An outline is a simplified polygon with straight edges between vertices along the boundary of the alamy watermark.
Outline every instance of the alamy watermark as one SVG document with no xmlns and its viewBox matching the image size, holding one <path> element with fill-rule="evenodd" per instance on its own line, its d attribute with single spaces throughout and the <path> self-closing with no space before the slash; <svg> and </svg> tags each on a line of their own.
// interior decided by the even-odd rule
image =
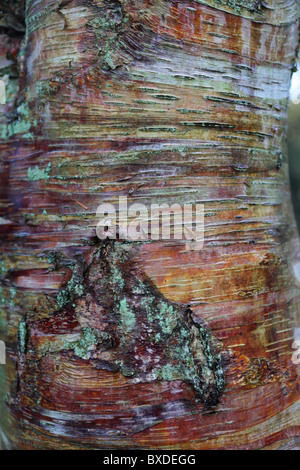
<svg viewBox="0 0 300 470">
<path fill-rule="evenodd" d="M 200 250 L 204 244 L 204 204 L 186 204 L 182 205 L 175 203 L 171 205 L 167 204 L 151 204 L 149 208 L 145 205 L 140 203 L 135 203 L 128 206 L 127 196 L 120 196 L 117 208 L 112 204 L 102 204 L 98 206 L 96 213 L 100 219 L 97 224 L 96 231 L 98 238 L 102 240 L 107 239 L 118 239 L 131 241 L 162 240 L 173 240 L 184 241 L 186 250 Z"/>
<path fill-rule="evenodd" d="M 4 341 L 0 341 L 0 364 L 6 364 L 6 348 L 5 343 Z"/>
</svg>

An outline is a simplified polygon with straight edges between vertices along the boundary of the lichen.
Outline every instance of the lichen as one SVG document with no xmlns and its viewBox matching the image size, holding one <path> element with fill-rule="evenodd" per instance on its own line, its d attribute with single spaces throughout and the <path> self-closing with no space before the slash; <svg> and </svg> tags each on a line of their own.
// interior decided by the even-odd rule
<svg viewBox="0 0 300 470">
<path fill-rule="evenodd" d="M 47 167 L 45 169 L 41 169 L 37 166 L 28 168 L 27 177 L 28 181 L 31 181 L 48 180 L 50 177 L 49 173 L 50 174 L 52 167 L 51 163 L 49 163 Z"/>
<path fill-rule="evenodd" d="M 34 137 L 30 131 L 32 127 L 37 125 L 37 119 L 32 119 L 28 103 L 23 103 L 18 106 L 16 114 L 12 120 L 8 123 L 7 128 L 7 138 L 17 134 L 22 134 L 22 137 L 30 139 Z"/>
<path fill-rule="evenodd" d="M 96 345 L 98 341 L 97 336 L 97 332 L 96 332 L 91 328 L 84 328 L 82 329 L 81 338 L 76 342 L 70 343 L 69 347 L 74 350 L 75 354 L 79 357 L 85 359 L 87 358 L 90 350 Z"/>
<path fill-rule="evenodd" d="M 14 288 L 10 288 L 9 291 L 9 304 L 12 308 L 15 304 L 16 290 L 15 288 Z"/>
<path fill-rule="evenodd" d="M 2 277 L 6 275 L 8 271 L 7 266 L 6 268 L 6 264 L 3 258 L 2 260 L 1 258 L 0 263 L 0 276 L 2 276 Z"/>
<path fill-rule="evenodd" d="M 26 354 L 28 338 L 28 330 L 26 320 L 26 318 L 22 318 L 19 324 L 18 331 L 18 344 L 19 350 L 21 354 Z"/>
<path fill-rule="evenodd" d="M 95 253 L 92 262 L 85 271 L 85 294 L 72 300 L 79 323 L 93 325 L 93 330 L 75 345 L 73 345 L 74 354 L 82 358 L 89 358 L 96 367 L 108 367 L 112 370 L 118 369 L 121 373 L 138 381 L 159 380 L 179 380 L 187 382 L 194 388 L 197 397 L 207 405 L 215 405 L 225 385 L 221 358 L 216 348 L 212 333 L 202 324 L 194 322 L 191 310 L 171 302 L 164 297 L 146 276 L 137 269 L 134 259 L 135 247 L 124 242 L 105 241 Z M 65 290 L 61 294 L 61 306 L 70 301 L 69 292 Z M 104 364 L 99 358 L 104 351 L 109 351 Z M 99 340 L 99 333 L 107 335 L 105 344 Z"/>
<path fill-rule="evenodd" d="M 64 288 L 58 293 L 56 301 L 59 309 L 60 309 L 69 304 L 73 304 L 74 299 L 83 295 L 85 291 L 83 281 L 83 272 L 81 264 L 80 265 L 76 265 L 72 267 L 73 271 L 72 277 L 66 284 Z M 55 256 L 55 263 L 57 259 Z"/>
<path fill-rule="evenodd" d="M 57 301 L 58 308 L 60 309 L 62 308 L 70 302 L 70 295 L 69 291 L 64 289 L 65 290 L 62 290 L 58 293 L 56 301 Z"/>
<path fill-rule="evenodd" d="M 228 6 L 234 10 L 237 14 L 242 14 L 244 9 L 255 12 L 259 12 L 261 9 L 263 4 L 262 0 L 215 0 L 215 2 L 224 5 Z"/>
<path fill-rule="evenodd" d="M 73 275 L 58 294 L 56 302 L 61 323 L 66 317 L 66 322 L 75 326 L 56 341 L 51 340 L 48 353 L 64 350 L 71 352 L 80 359 L 89 361 L 94 367 L 120 373 L 136 382 L 167 381 L 182 381 L 190 385 L 195 393 L 195 400 L 200 400 L 208 407 L 216 405 L 225 386 L 225 382 L 222 361 L 217 340 L 204 324 L 193 319 L 193 313 L 188 307 L 176 304 L 166 299 L 152 282 L 140 269 L 136 260 L 139 244 L 108 240 L 100 242 L 100 247 L 93 247 L 86 265 L 82 258 L 76 258 L 72 267 Z M 24 338 L 20 341 L 22 350 L 26 342 Z M 48 354 L 44 346 L 39 354 Z M 57 263 L 57 256 L 51 256 L 52 261 Z M 26 325 L 22 324 L 19 328 L 24 329 Z M 64 260 L 60 257 L 60 264 Z"/>
<path fill-rule="evenodd" d="M 130 62 L 139 55 L 136 47 L 132 48 L 132 41 L 126 41 L 126 36 L 132 27 L 132 32 L 137 33 L 132 26 L 130 15 L 126 10 L 126 1 L 111 0 L 103 2 L 103 6 L 94 6 L 95 14 L 94 18 L 87 23 L 87 27 L 94 33 L 95 41 L 96 53 L 98 57 L 98 62 L 102 69 L 106 71 L 112 71 Z M 139 23 L 139 28 L 141 27 L 141 23 Z"/>
<path fill-rule="evenodd" d="M 134 329 L 136 322 L 136 320 L 135 315 L 133 311 L 128 305 L 126 298 L 123 298 L 120 302 L 119 307 L 119 311 L 121 319 L 121 323 L 122 327 L 123 328 L 125 333 L 129 333 L 130 332 Z"/>
</svg>

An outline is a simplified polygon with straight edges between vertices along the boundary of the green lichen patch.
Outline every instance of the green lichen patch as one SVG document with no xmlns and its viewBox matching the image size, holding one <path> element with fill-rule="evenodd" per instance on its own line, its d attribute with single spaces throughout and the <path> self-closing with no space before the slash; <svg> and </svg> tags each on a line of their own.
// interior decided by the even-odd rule
<svg viewBox="0 0 300 470">
<path fill-rule="evenodd" d="M 73 266 L 73 273 L 71 279 L 67 283 L 65 287 L 58 293 L 56 301 L 59 309 L 60 309 L 69 304 L 73 304 L 73 300 L 77 297 L 81 297 L 85 291 L 83 280 L 83 276 L 84 274 L 83 269 L 81 263 L 78 265 Z"/>
<path fill-rule="evenodd" d="M 51 337 L 51 345 L 36 343 L 37 356 L 62 351 L 69 351 L 76 357 L 90 362 L 93 367 L 121 373 L 136 382 L 169 381 L 181 381 L 191 386 L 195 393 L 195 400 L 199 399 L 208 407 L 216 405 L 225 386 L 224 375 L 219 345 L 211 332 L 204 324 L 194 321 L 192 311 L 188 308 L 171 302 L 163 296 L 154 284 L 139 268 L 136 258 L 139 244 L 107 240 L 101 243 L 99 248 L 93 247 L 86 263 L 77 259 L 72 268 L 74 274 L 57 296 L 56 302 L 58 310 L 51 316 L 42 320 L 32 320 L 30 327 L 34 331 L 46 331 L 46 337 Z M 26 350 L 27 326 L 22 322 L 19 329 L 20 347 L 22 351 Z M 35 351 L 34 336 L 30 342 L 30 350 Z M 56 318 L 59 324 L 63 331 L 57 333 Z M 39 332 L 38 337 L 44 336 Z"/>
<path fill-rule="evenodd" d="M 116 0 L 113 0 L 97 10 L 99 10 L 97 15 L 93 20 L 89 21 L 87 26 L 94 32 L 97 44 L 99 61 L 104 70 L 113 70 L 122 65 L 129 58 L 122 43 L 122 35 L 126 28 L 126 24 L 128 21 L 128 15 L 126 15 L 120 2 Z"/>
<path fill-rule="evenodd" d="M 91 350 L 97 345 L 98 341 L 98 332 L 90 328 L 83 328 L 82 330 L 80 340 L 72 342 L 66 345 L 66 349 L 73 349 L 75 354 L 80 358 L 87 359 Z"/>
<path fill-rule="evenodd" d="M 263 2 L 262 0 L 215 0 L 216 3 L 223 5 L 228 6 L 234 10 L 237 14 L 242 14 L 244 10 L 244 9 L 248 10 L 252 12 L 260 12 L 261 8 L 262 8 Z"/>
<path fill-rule="evenodd" d="M 134 328 L 136 323 L 135 313 L 134 313 L 133 309 L 130 308 L 126 299 L 127 298 L 124 298 L 120 301 L 119 306 L 119 311 L 121 319 L 121 325 L 123 330 L 124 328 L 124 332 L 127 333 L 131 332 Z"/>
<path fill-rule="evenodd" d="M 92 262 L 85 271 L 85 294 L 81 296 L 80 300 L 74 299 L 76 317 L 80 324 L 93 325 L 93 331 L 87 330 L 83 339 L 73 347 L 74 354 L 82 358 L 89 358 L 95 365 L 119 371 L 128 377 L 132 377 L 137 381 L 160 380 L 180 380 L 188 383 L 194 388 L 197 397 L 209 406 L 217 403 L 224 386 L 224 377 L 221 358 L 217 350 L 213 335 L 204 325 L 194 322 L 191 311 L 167 300 L 161 294 L 148 278 L 140 272 L 134 260 L 135 247 L 126 243 L 108 241 L 101 243 L 101 248 L 95 251 Z M 105 342 L 98 340 L 97 332 L 107 334 Z M 105 361 L 100 360 L 105 351 Z"/>
<path fill-rule="evenodd" d="M 19 324 L 18 331 L 18 347 L 21 354 L 26 354 L 27 349 L 28 335 L 28 330 L 26 320 L 26 318 L 22 318 Z"/>
<path fill-rule="evenodd" d="M 12 117 L 11 121 L 7 124 L 7 133 L 6 137 L 8 138 L 17 134 L 22 134 L 22 137 L 30 139 L 34 137 L 31 132 L 30 133 L 31 128 L 37 125 L 37 120 L 32 118 L 30 111 L 29 104 L 27 103 L 23 103 L 18 106 L 16 111 L 16 115 Z"/>
<path fill-rule="evenodd" d="M 131 62 L 132 60 L 140 58 L 143 42 L 151 35 L 151 31 L 146 27 L 144 23 L 133 19 L 126 1 L 111 0 L 103 2 L 102 6 L 94 6 L 95 17 L 87 23 L 87 27 L 92 31 L 95 37 L 95 50 L 98 61 L 98 65 L 105 71 L 113 71 Z"/>
<path fill-rule="evenodd" d="M 5 307 L 11 307 L 11 308 L 15 307 L 16 303 L 17 292 L 15 288 L 6 286 L 3 284 L 4 285 L 0 285 L 0 305 L 4 306 Z"/>
<path fill-rule="evenodd" d="M 3 277 L 7 274 L 8 270 L 8 268 L 7 267 L 4 259 L 0 259 L 0 276 Z"/>
<path fill-rule="evenodd" d="M 27 177 L 28 181 L 34 181 L 45 180 L 49 180 L 52 167 L 51 163 L 49 163 L 47 167 L 43 169 L 42 169 L 37 166 L 28 168 Z"/>
</svg>

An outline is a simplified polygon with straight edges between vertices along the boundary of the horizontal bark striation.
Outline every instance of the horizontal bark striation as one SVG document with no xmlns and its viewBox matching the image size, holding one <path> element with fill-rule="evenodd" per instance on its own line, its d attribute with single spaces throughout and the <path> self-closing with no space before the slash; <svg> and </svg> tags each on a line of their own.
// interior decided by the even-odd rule
<svg viewBox="0 0 300 470">
<path fill-rule="evenodd" d="M 286 132 L 286 105 L 298 31 L 296 2 L 283 1 L 279 3 L 210 0 L 206 1 L 144 0 L 132 1 L 28 0 L 26 14 L 27 46 L 6 30 L 1 51 L 9 94 L 1 116 L 1 217 L 2 237 L 0 334 L 8 346 L 8 364 L 1 368 L 1 421 L 3 446 L 17 448 L 231 448 L 292 447 L 299 444 L 299 379 L 295 365 L 291 361 L 291 346 L 299 324 L 298 240 L 292 215 L 287 177 Z M 96 207 L 103 202 L 116 204 L 120 195 L 128 197 L 128 203 L 205 203 L 205 246 L 200 252 L 188 252 L 180 241 L 139 243 L 136 247 L 122 242 L 104 244 L 100 251 L 95 244 Z"/>
</svg>

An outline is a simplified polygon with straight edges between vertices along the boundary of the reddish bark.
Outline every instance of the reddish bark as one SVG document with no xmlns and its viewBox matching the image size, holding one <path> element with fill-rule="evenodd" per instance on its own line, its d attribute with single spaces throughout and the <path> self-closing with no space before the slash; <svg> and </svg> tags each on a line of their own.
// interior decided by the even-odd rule
<svg viewBox="0 0 300 470">
<path fill-rule="evenodd" d="M 150 0 L 90 1 L 30 0 L 26 12 L 26 42 L 6 24 L 2 36 L 1 56 L 7 58 L 8 100 L 1 117 L 2 140 L 1 145 L 2 276 L 1 335 L 8 347 L 8 364 L 1 367 L 1 440 L 4 447 L 26 449 L 113 448 L 216 449 L 297 448 L 300 442 L 299 379 L 296 365 L 292 361 L 292 346 L 299 323 L 299 243 L 292 212 L 287 174 L 286 125 L 288 89 L 298 38 L 298 11 L 296 2 L 258 2 Z M 184 243 L 159 241 L 142 243 L 102 242 L 95 237 L 96 209 L 101 202 L 117 203 L 119 195 L 127 195 L 130 203 L 205 203 L 205 244 L 201 251 L 186 251 Z M 19 79 L 14 78 L 17 59 Z"/>
</svg>

